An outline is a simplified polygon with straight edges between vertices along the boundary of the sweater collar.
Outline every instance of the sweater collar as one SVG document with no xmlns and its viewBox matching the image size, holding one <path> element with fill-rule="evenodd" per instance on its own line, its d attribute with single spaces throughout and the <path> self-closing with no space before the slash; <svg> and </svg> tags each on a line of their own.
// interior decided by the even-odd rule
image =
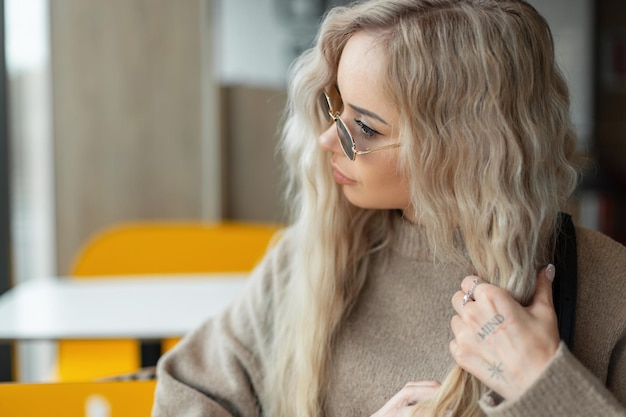
<svg viewBox="0 0 626 417">
<path fill-rule="evenodd" d="M 403 256 L 420 261 L 435 261 L 435 251 L 428 241 L 425 228 L 422 226 L 411 223 L 400 215 L 394 217 L 393 221 L 394 231 L 394 235 L 391 240 L 391 249 Z M 465 252 L 463 243 L 460 237 L 456 246 Z"/>
<path fill-rule="evenodd" d="M 403 256 L 419 260 L 434 260 L 434 253 L 427 239 L 425 230 L 422 226 L 414 224 L 410 222 L 400 215 L 394 217 L 394 235 L 391 241 L 391 248 Z"/>
</svg>

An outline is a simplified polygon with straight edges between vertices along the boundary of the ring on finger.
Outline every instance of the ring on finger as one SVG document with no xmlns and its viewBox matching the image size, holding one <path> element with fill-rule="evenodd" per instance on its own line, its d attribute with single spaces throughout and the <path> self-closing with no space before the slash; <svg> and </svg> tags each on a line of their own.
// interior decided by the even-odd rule
<svg viewBox="0 0 626 417">
<path fill-rule="evenodd" d="M 470 301 L 468 300 L 476 301 L 473 297 L 474 291 L 476 287 L 480 284 L 484 283 L 482 280 L 478 279 L 474 279 L 472 283 L 472 287 L 465 293 L 461 302 L 461 307 L 464 307 L 466 303 Z"/>
<path fill-rule="evenodd" d="M 464 307 L 466 303 L 470 300 L 472 296 L 472 292 L 470 291 L 468 291 L 463 297 L 461 303 L 461 307 Z"/>
<path fill-rule="evenodd" d="M 468 292 L 472 294 L 473 296 L 473 291 L 474 293 L 476 287 L 479 285 L 484 283 L 485 282 L 477 278 L 473 280 L 472 285 L 472 286 Z"/>
</svg>

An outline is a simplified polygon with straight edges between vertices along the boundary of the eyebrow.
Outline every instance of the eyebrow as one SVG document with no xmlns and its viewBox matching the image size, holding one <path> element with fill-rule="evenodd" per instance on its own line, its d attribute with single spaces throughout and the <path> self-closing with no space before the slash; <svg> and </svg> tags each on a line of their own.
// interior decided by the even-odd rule
<svg viewBox="0 0 626 417">
<path fill-rule="evenodd" d="M 350 107 L 357 112 L 365 115 L 375 119 L 383 123 L 388 126 L 390 124 L 381 117 L 375 113 L 372 112 L 366 109 L 356 106 L 352 104 L 348 104 L 349 108 Z"/>
</svg>

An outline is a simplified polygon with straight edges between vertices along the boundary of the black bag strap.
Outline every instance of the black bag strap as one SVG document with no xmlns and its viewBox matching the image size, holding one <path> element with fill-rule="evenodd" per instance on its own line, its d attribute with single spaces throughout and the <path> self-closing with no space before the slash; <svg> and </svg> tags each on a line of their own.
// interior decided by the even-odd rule
<svg viewBox="0 0 626 417">
<path fill-rule="evenodd" d="M 570 350 L 572 349 L 574 328 L 574 317 L 576 301 L 577 271 L 577 258 L 576 235 L 575 229 L 570 215 L 563 213 L 559 213 L 559 224 L 556 239 L 554 258 L 556 273 L 552 286 L 553 290 L 553 297 L 554 305 L 557 316 L 560 337 L 566 344 Z"/>
</svg>

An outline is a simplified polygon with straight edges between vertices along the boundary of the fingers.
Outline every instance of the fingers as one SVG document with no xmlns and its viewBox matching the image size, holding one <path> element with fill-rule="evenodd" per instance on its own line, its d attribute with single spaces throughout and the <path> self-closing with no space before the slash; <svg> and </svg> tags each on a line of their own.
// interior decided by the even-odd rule
<svg viewBox="0 0 626 417">
<path fill-rule="evenodd" d="M 436 381 L 420 381 L 418 382 L 410 382 L 405 385 L 401 391 L 397 394 L 402 406 L 411 406 L 434 396 L 440 385 L 440 383 Z"/>
<path fill-rule="evenodd" d="M 452 304 L 459 314 L 465 306 L 474 301 L 488 298 L 494 301 L 498 301 L 496 296 L 499 292 L 505 295 L 506 291 L 496 286 L 491 285 L 475 275 L 471 275 L 464 278 L 461 283 L 461 291 L 457 291 L 452 298 Z M 553 308 L 552 293 L 552 283 L 554 279 L 556 271 L 554 265 L 549 264 L 538 273 L 536 290 L 533 299 L 533 304 L 539 303 Z"/>
<path fill-rule="evenodd" d="M 556 271 L 555 266 L 550 263 L 547 267 L 542 269 L 539 273 L 537 279 L 537 283 L 536 290 L 534 295 L 532 304 L 541 303 L 553 308 L 552 283 L 554 279 Z"/>
<path fill-rule="evenodd" d="M 461 291 L 457 291 L 452 298 L 452 303 L 456 311 L 461 314 L 462 309 L 482 296 L 478 294 L 481 294 L 488 283 L 477 276 L 472 275 L 464 278 L 461 284 Z"/>
<path fill-rule="evenodd" d="M 449 342 L 449 351 L 451 355 L 458 365 L 468 372 L 473 373 L 474 369 L 476 369 L 475 363 L 482 360 L 482 358 L 476 354 L 470 353 L 464 348 L 467 346 L 460 346 L 458 339 L 454 339 Z"/>
<path fill-rule="evenodd" d="M 505 398 L 514 398 L 532 384 L 558 346 L 558 332 L 552 300 L 552 283 L 555 273 L 555 266 L 549 265 L 538 272 L 535 293 L 532 304 L 524 308 L 503 288 L 483 282 L 476 282 L 477 277 L 471 276 L 464 278 L 461 284 L 461 290 L 456 292 L 452 298 L 452 304 L 457 313 L 450 322 L 454 337 L 449 346 L 450 351 L 457 364 L 480 380 L 487 386 Z"/>
<path fill-rule="evenodd" d="M 440 382 L 436 381 L 418 381 L 416 382 L 409 382 L 404 386 L 407 387 L 426 387 L 424 388 L 432 387 L 437 388 L 441 386 Z"/>
<path fill-rule="evenodd" d="M 471 276 L 467 276 L 462 280 L 461 285 L 462 290 L 465 292 L 472 290 L 472 291 L 475 290 L 478 285 L 481 284 L 488 283 L 479 277 L 474 275 L 469 275 Z"/>
<path fill-rule="evenodd" d="M 420 381 L 416 382 L 409 382 L 397 393 L 379 410 L 371 417 L 388 417 L 409 416 L 411 412 L 411 407 L 419 402 L 430 398 L 435 395 L 441 384 L 436 381 Z"/>
</svg>

